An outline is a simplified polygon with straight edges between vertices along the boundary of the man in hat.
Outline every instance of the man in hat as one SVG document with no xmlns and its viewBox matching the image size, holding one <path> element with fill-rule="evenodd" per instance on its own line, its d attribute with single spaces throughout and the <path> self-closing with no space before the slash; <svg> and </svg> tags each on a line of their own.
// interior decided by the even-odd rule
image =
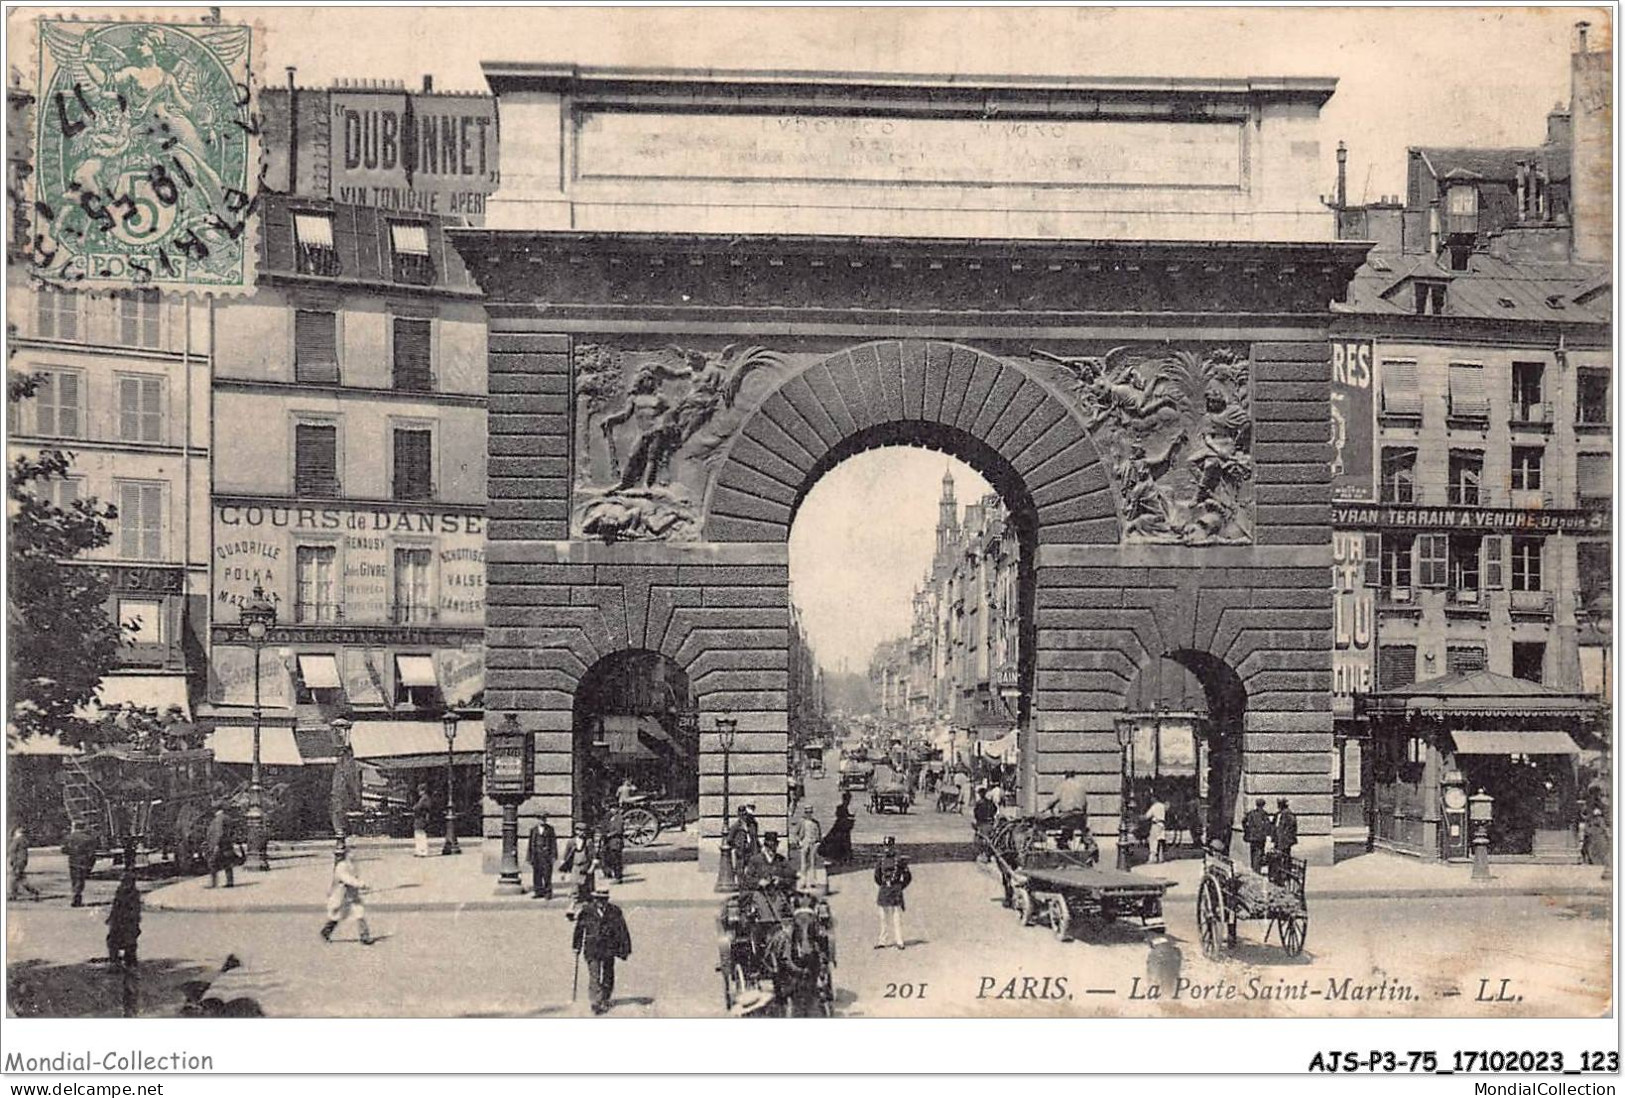
<svg viewBox="0 0 1625 1098">
<path fill-rule="evenodd" d="M 205 845 L 209 861 L 210 889 L 217 886 L 219 873 L 224 870 L 227 888 L 234 887 L 234 869 L 236 858 L 233 830 L 225 803 L 220 803 L 207 826 Z"/>
<path fill-rule="evenodd" d="M 69 836 L 65 837 L 62 848 L 67 858 L 72 893 L 71 907 L 83 907 L 83 893 L 96 859 L 98 842 L 81 820 L 73 820 Z"/>
<path fill-rule="evenodd" d="M 1296 816 L 1290 809 L 1288 799 L 1283 797 L 1278 799 L 1278 808 L 1275 819 L 1274 830 L 1274 845 L 1279 858 L 1279 871 L 1284 874 L 1290 867 L 1289 859 L 1298 840 L 1298 828 Z"/>
<path fill-rule="evenodd" d="M 756 823 L 747 805 L 740 805 L 736 818 L 729 826 L 724 842 L 725 848 L 732 860 L 736 880 L 740 879 L 750 858 L 756 853 L 759 847 L 757 838 Z"/>
<path fill-rule="evenodd" d="M 612 801 L 606 805 L 605 813 L 599 825 L 599 833 L 601 842 L 600 853 L 606 875 L 618 883 L 622 881 L 624 875 L 625 819 L 618 805 Z"/>
<path fill-rule="evenodd" d="M 361 894 L 368 888 L 357 872 L 345 842 L 340 841 L 334 851 L 334 866 L 327 901 L 327 919 L 320 932 L 322 939 L 330 942 L 337 925 L 346 918 L 353 917 L 358 921 L 361 944 L 370 946 L 374 941 L 371 935 Z"/>
<path fill-rule="evenodd" d="M 1273 829 L 1272 821 L 1265 807 L 1266 803 L 1264 798 L 1258 798 L 1255 802 L 1255 806 L 1243 816 L 1243 838 L 1249 847 L 1251 868 L 1255 872 L 1263 872 L 1265 853 L 1265 847 Z"/>
<path fill-rule="evenodd" d="M 17 900 L 24 889 L 30 893 L 37 902 L 41 897 L 41 892 L 26 880 L 29 857 L 29 839 L 25 828 L 17 825 L 8 840 L 8 866 L 9 872 L 8 899 Z"/>
<path fill-rule="evenodd" d="M 877 886 L 877 904 L 879 912 L 879 938 L 876 944 L 877 950 L 893 943 L 900 950 L 906 948 L 901 919 L 904 908 L 904 892 L 913 879 L 906 859 L 897 852 L 895 836 L 887 836 L 884 841 L 882 856 L 874 871 L 874 880 Z M 888 935 L 895 941 L 888 942 Z"/>
<path fill-rule="evenodd" d="M 576 917 L 572 939 L 572 950 L 586 959 L 589 975 L 589 999 L 593 1014 L 600 1015 L 609 1010 L 615 982 L 615 960 L 629 960 L 632 947 L 631 937 L 621 909 L 610 901 L 607 889 L 594 889 L 590 903 Z"/>
<path fill-rule="evenodd" d="M 803 808 L 801 820 L 797 823 L 796 835 L 799 851 L 801 887 L 809 889 L 815 887 L 818 865 L 818 848 L 822 840 L 822 830 L 811 805 L 807 805 Z"/>
<path fill-rule="evenodd" d="M 526 851 L 526 861 L 531 867 L 533 898 L 552 899 L 552 882 L 554 866 L 558 856 L 558 844 L 555 830 L 549 822 L 547 812 L 542 812 L 527 836 Z"/>
</svg>

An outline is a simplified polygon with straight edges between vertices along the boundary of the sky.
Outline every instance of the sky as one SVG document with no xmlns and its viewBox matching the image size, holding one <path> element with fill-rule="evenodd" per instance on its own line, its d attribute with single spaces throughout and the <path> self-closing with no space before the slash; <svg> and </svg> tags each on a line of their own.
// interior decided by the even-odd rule
<svg viewBox="0 0 1625 1098">
<path fill-rule="evenodd" d="M 441 90 L 484 90 L 481 60 L 527 60 L 583 64 L 978 74 L 1181 76 L 1333 76 L 1340 86 L 1323 113 L 1326 193 L 1334 185 L 1336 140 L 1350 144 L 1350 198 L 1360 200 L 1403 191 L 1405 148 L 1417 144 L 1519 145 L 1541 141 L 1546 110 L 1568 98 L 1568 60 L 1575 21 L 1590 19 L 1594 45 L 1609 32 L 1607 11 L 1581 7 L 1374 8 L 1370 7 L 1271 8 L 783 8 L 658 6 L 635 8 L 378 8 L 229 8 L 227 18 L 252 18 L 266 29 L 265 78 L 281 83 L 286 65 L 297 65 L 300 85 L 316 86 L 341 77 L 398 79 L 416 87 L 427 72 Z"/>
<path fill-rule="evenodd" d="M 987 482 L 964 463 L 940 453 L 907 447 L 884 447 L 849 458 L 824 475 L 809 492 L 796 516 L 789 543 L 792 596 L 801 612 L 808 641 L 822 667 L 838 671 L 844 659 L 852 672 L 863 674 L 876 644 L 908 632 L 913 593 L 922 584 L 933 557 L 942 476 L 946 470 L 953 476 L 960 509 L 991 491 Z"/>
</svg>

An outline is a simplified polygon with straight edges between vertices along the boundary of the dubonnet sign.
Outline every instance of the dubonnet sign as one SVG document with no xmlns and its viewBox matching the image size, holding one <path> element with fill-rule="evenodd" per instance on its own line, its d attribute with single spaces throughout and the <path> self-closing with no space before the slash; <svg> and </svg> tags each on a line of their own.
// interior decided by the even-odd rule
<svg viewBox="0 0 1625 1098">
<path fill-rule="evenodd" d="M 499 178 L 496 108 L 492 97 L 369 91 L 331 94 L 331 194 L 338 201 L 402 212 L 460 216 L 476 222 L 484 219 L 486 197 L 496 190 Z"/>
</svg>

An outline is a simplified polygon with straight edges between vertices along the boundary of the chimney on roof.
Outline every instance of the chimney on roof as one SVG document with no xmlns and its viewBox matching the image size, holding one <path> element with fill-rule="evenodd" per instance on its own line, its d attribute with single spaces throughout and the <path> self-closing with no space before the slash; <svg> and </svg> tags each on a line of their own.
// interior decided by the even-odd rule
<svg viewBox="0 0 1625 1098">
<path fill-rule="evenodd" d="M 1348 155 L 1346 142 L 1339 140 L 1336 154 L 1337 162 L 1336 208 L 1341 210 L 1346 208 L 1347 189 L 1346 182 L 1347 160 Z"/>
<path fill-rule="evenodd" d="M 424 74 L 422 78 L 422 92 L 426 94 L 433 92 L 433 78 L 432 74 Z"/>
<path fill-rule="evenodd" d="M 1584 53 L 1588 51 L 1588 34 L 1590 26 L 1589 22 L 1585 21 L 1576 22 L 1577 39 L 1578 41 L 1577 52 Z"/>
</svg>

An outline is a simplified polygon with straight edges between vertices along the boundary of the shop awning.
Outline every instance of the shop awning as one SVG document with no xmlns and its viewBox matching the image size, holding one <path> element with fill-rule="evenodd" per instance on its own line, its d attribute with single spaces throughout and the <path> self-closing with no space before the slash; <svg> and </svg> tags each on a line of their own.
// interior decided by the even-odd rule
<svg viewBox="0 0 1625 1098">
<path fill-rule="evenodd" d="M 190 719 L 186 678 L 182 675 L 167 674 L 155 675 L 106 675 L 101 679 L 95 699 L 87 709 L 91 711 L 83 715 L 93 720 L 98 709 L 109 709 L 125 704 L 155 710 L 161 717 L 173 708 L 178 708 L 186 719 Z"/>
<path fill-rule="evenodd" d="M 331 655 L 303 654 L 298 656 L 299 673 L 306 689 L 341 689 L 342 685 L 336 658 Z"/>
<path fill-rule="evenodd" d="M 251 765 L 253 757 L 253 730 L 251 726 L 226 725 L 217 727 L 207 738 L 206 745 L 214 754 L 216 763 Z M 302 766 L 305 761 L 298 749 L 293 729 L 285 726 L 264 726 L 261 730 L 260 756 L 262 765 L 275 766 Z"/>
<path fill-rule="evenodd" d="M 442 722 L 437 720 L 413 721 L 359 721 L 350 729 L 351 746 L 355 759 L 394 768 L 444 765 L 447 748 Z M 483 721 L 466 720 L 459 723 L 453 751 L 455 760 L 465 763 L 482 759 L 485 746 Z"/>
<path fill-rule="evenodd" d="M 1483 755 L 1579 755 L 1579 749 L 1568 734 L 1558 731 L 1453 731 L 1451 735 L 1458 754 Z"/>
<path fill-rule="evenodd" d="M 408 687 L 436 687 L 438 682 L 432 657 L 424 655 L 399 655 L 395 658 L 399 684 Z"/>
<path fill-rule="evenodd" d="M 1599 700 L 1595 695 L 1560 691 L 1539 683 L 1495 674 L 1484 669 L 1447 675 L 1367 696 L 1366 710 L 1375 715 L 1424 715 L 1438 717 L 1507 717 L 1554 716 L 1584 719 L 1596 714 Z"/>
</svg>

